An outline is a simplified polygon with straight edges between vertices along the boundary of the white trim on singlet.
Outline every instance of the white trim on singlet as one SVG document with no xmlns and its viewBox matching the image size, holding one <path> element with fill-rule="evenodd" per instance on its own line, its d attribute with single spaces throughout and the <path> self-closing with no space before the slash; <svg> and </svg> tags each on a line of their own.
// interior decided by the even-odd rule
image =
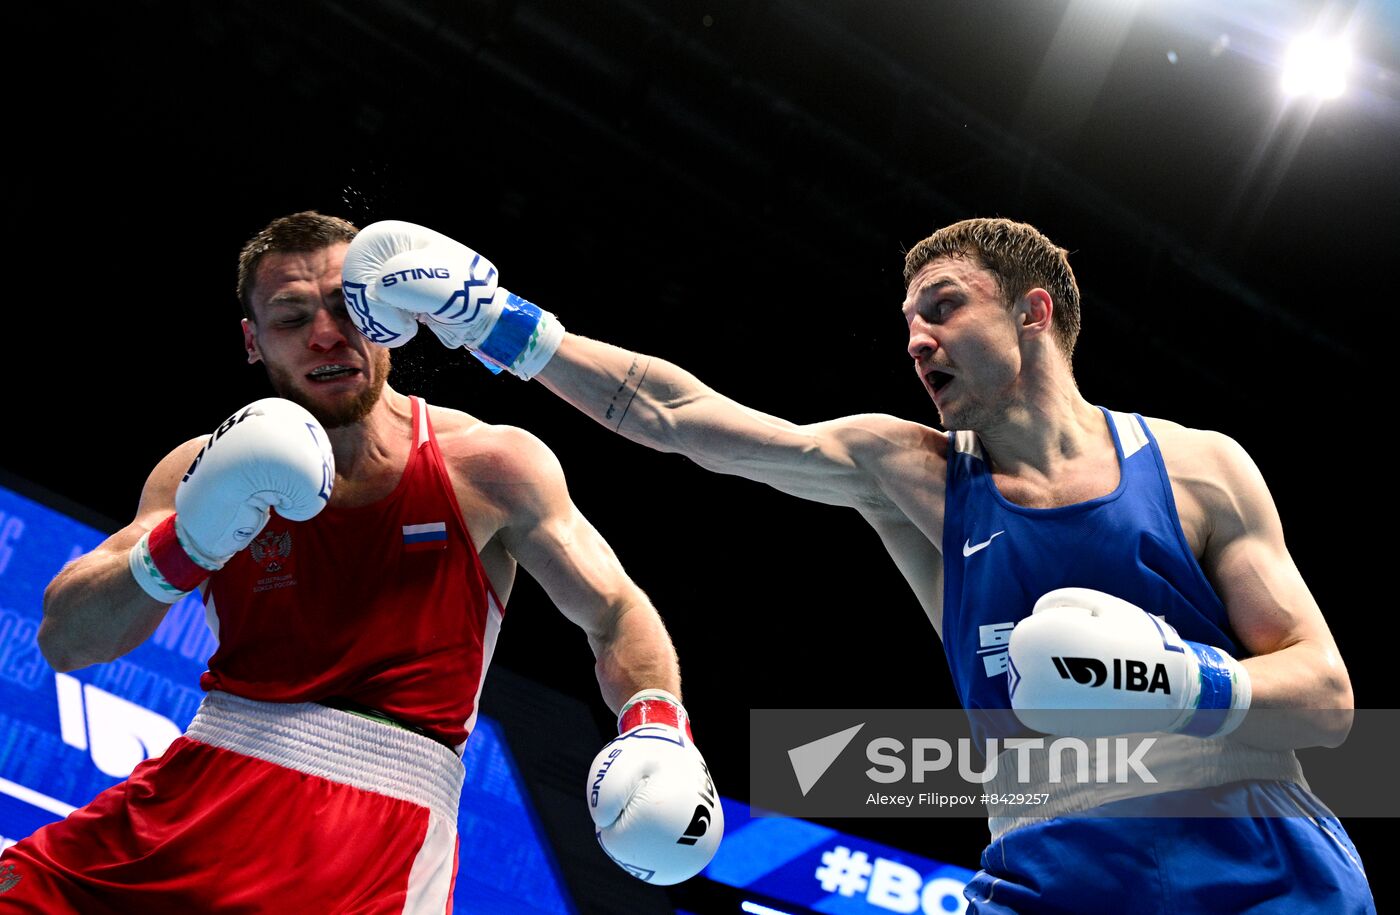
<svg viewBox="0 0 1400 915">
<path fill-rule="evenodd" d="M 955 452 L 971 455 L 985 463 L 986 459 L 985 453 L 979 439 L 974 432 L 966 430 L 957 430 L 952 433 L 951 440 Z"/>
<path fill-rule="evenodd" d="M 480 708 L 480 701 L 488 669 L 493 656 L 503 619 L 503 612 L 495 597 L 494 593 L 488 590 L 487 597 L 488 604 L 482 642 L 482 655 L 480 675 L 472 704 L 473 711 L 464 726 L 469 738 L 475 726 Z M 457 747 L 459 753 L 463 751 L 465 743 Z"/>
<path fill-rule="evenodd" d="M 219 618 L 215 606 L 215 600 L 212 594 L 206 593 L 204 596 L 204 610 L 206 623 L 212 632 L 216 640 L 219 638 Z"/>
<path fill-rule="evenodd" d="M 1148 445 L 1149 441 L 1143 422 L 1135 415 L 1113 411 L 1109 411 L 1115 425 L 1125 460 L 1142 448 Z"/>
<path fill-rule="evenodd" d="M 422 806 L 450 823 L 456 822 L 464 771 L 463 762 L 451 748 L 414 732 L 314 703 L 273 703 L 257 701 L 219 691 L 209 691 L 184 736 L 190 739 L 311 775 Z"/>
<path fill-rule="evenodd" d="M 414 398 L 416 409 L 415 425 L 417 432 L 415 443 L 415 450 L 421 447 L 428 442 L 430 433 L 427 414 L 427 402 L 421 398 Z"/>
</svg>

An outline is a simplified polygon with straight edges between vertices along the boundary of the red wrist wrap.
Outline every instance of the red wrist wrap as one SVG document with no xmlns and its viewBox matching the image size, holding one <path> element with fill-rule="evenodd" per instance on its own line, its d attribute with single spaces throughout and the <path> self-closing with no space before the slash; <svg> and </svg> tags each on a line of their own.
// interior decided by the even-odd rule
<svg viewBox="0 0 1400 915">
<path fill-rule="evenodd" d="M 150 532 L 147 543 L 151 558 L 157 570 L 171 586 L 183 591 L 191 591 L 198 587 L 211 573 L 194 562 L 179 542 L 175 526 L 176 515 L 172 514 Z"/>
<path fill-rule="evenodd" d="M 647 698 L 639 701 L 625 709 L 619 721 L 619 733 L 623 733 L 641 724 L 653 723 L 671 726 L 683 731 L 690 740 L 694 741 L 689 719 L 683 708 L 663 699 L 655 698 Z"/>
</svg>

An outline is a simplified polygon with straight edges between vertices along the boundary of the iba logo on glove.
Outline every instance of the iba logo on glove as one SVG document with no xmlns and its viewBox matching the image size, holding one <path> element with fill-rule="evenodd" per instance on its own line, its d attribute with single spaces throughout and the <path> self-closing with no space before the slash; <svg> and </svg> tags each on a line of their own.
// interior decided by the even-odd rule
<svg viewBox="0 0 1400 915">
<path fill-rule="evenodd" d="M 1113 658 L 1111 688 L 1137 692 L 1161 692 L 1170 696 L 1171 691 L 1166 666 L 1160 663 L 1154 665 L 1149 679 L 1148 672 L 1148 663 L 1136 660 Z M 1092 688 L 1103 686 L 1109 679 L 1109 670 L 1103 661 L 1097 658 L 1052 656 L 1051 660 L 1062 679 L 1070 680 Z"/>
<path fill-rule="evenodd" d="M 702 783 L 697 791 L 703 802 L 696 806 L 692 819 L 677 843 L 683 845 L 693 845 L 706 834 L 713 816 L 712 807 L 718 803 L 718 796 L 707 767 L 701 760 L 700 765 L 703 774 Z"/>
<path fill-rule="evenodd" d="M 634 877 L 656 885 L 670 885 L 694 876 L 708 864 L 717 849 L 724 829 L 724 814 L 707 766 L 684 732 L 676 726 L 657 722 L 632 726 L 596 755 L 589 784 L 589 802 L 597 839 L 604 853 Z M 671 718 L 684 726 L 684 711 Z"/>
</svg>

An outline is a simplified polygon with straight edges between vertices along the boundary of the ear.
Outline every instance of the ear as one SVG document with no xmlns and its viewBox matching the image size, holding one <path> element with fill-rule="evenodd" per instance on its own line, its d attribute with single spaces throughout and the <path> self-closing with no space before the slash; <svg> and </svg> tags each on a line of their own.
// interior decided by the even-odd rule
<svg viewBox="0 0 1400 915">
<path fill-rule="evenodd" d="M 1021 337 L 1028 338 L 1050 332 L 1054 309 L 1053 299 L 1045 289 L 1037 287 L 1027 292 L 1016 304 L 1015 314 L 1018 331 Z"/>
<path fill-rule="evenodd" d="M 245 318 L 241 322 L 245 350 L 248 355 L 248 364 L 258 363 L 262 358 L 258 347 L 256 333 L 256 324 Z"/>
</svg>

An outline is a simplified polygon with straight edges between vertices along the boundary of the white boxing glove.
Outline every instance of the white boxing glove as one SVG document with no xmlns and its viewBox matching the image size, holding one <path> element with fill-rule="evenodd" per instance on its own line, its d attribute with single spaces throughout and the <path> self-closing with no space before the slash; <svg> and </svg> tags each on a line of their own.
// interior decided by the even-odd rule
<svg viewBox="0 0 1400 915">
<path fill-rule="evenodd" d="M 287 520 L 304 521 L 314 517 L 328 503 L 335 475 L 333 452 L 322 426 L 305 408 L 285 399 L 269 398 L 257 401 L 232 415 L 212 433 L 178 485 L 175 496 L 176 512 L 141 538 L 129 553 L 129 566 L 138 584 L 155 599 L 172 604 L 194 588 L 253 540 L 266 524 L 272 507 Z"/>
<path fill-rule="evenodd" d="M 1085 588 L 1065 588 L 1047 593 L 1036 602 L 1031 615 L 1018 623 L 1010 636 L 1008 673 L 1011 704 L 1020 722 L 1037 731 L 1064 736 L 1093 737 L 1152 731 L 1181 733 L 1201 737 L 1224 736 L 1240 725 L 1252 699 L 1249 673 L 1238 661 L 1216 647 L 1184 640 L 1169 623 L 1116 596 Z"/>
<path fill-rule="evenodd" d="M 503 368 L 527 380 L 541 370 L 561 344 L 565 331 L 554 315 L 499 287 L 495 265 L 469 248 L 431 229 L 401 221 L 380 221 L 366 227 L 355 237 L 346 253 L 342 270 L 343 289 L 347 307 L 361 333 L 376 343 L 396 348 L 411 339 L 422 322 L 449 348 L 465 347 L 495 371 Z"/>
<path fill-rule="evenodd" d="M 625 704 L 619 720 L 620 735 L 605 746 L 594 759 L 587 788 L 597 839 L 607 855 L 628 873 L 646 882 L 659 885 L 676 884 L 699 873 L 716 854 L 724 829 L 723 812 L 707 767 L 691 739 L 688 716 L 676 697 L 662 690 L 643 690 Z"/>
</svg>

